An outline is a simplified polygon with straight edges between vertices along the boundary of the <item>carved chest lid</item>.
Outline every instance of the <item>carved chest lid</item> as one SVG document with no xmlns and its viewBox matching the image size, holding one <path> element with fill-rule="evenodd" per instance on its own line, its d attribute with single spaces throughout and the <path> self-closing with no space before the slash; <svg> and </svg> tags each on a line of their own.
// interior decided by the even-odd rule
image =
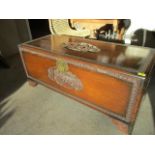
<svg viewBox="0 0 155 155">
<path fill-rule="evenodd" d="M 150 64 L 152 63 L 155 56 L 155 50 L 150 48 L 144 48 L 136 46 L 128 46 L 120 44 L 104 42 L 104 41 L 93 40 L 91 39 L 86 39 L 78 37 L 74 37 L 65 35 L 49 35 L 22 44 L 21 46 L 25 47 L 29 47 L 37 49 L 41 49 L 43 52 L 48 53 L 52 53 L 70 57 L 72 58 L 81 60 L 86 62 L 90 62 L 94 63 L 98 65 L 103 65 L 118 69 L 127 71 L 134 74 L 141 76 L 145 76 L 149 70 Z"/>
</svg>

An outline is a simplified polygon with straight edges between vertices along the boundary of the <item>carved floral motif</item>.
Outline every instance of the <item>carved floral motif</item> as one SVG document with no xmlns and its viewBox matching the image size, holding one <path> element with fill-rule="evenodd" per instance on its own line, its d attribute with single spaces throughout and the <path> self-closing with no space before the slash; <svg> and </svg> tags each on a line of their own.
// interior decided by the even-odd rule
<svg viewBox="0 0 155 155">
<path fill-rule="evenodd" d="M 61 60 L 57 60 L 56 67 L 50 67 L 48 70 L 48 77 L 52 80 L 53 80 L 58 84 L 64 87 L 77 90 L 82 90 L 83 86 L 79 78 L 74 74 L 69 71 L 68 65 L 65 61 Z"/>
<path fill-rule="evenodd" d="M 93 45 L 83 42 L 67 42 L 69 43 L 64 43 L 63 46 L 68 49 L 74 50 L 75 51 L 86 52 L 90 52 L 95 53 L 100 51 L 101 50 L 97 47 Z"/>
</svg>

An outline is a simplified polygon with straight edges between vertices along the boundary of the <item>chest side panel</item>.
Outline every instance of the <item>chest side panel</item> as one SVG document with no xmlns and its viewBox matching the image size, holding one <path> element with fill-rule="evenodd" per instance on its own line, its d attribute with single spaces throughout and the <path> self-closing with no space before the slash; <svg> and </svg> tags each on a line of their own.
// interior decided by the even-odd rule
<svg viewBox="0 0 155 155">
<path fill-rule="evenodd" d="M 73 65 L 69 63 L 66 65 L 68 65 L 67 76 L 66 73 L 58 74 L 53 70 L 56 70 L 57 61 L 53 59 L 45 57 L 40 56 L 35 54 L 24 52 L 23 53 L 23 58 L 26 68 L 28 76 L 32 77 L 49 85 L 61 91 L 76 97 L 76 99 L 78 99 L 89 102 L 93 105 L 95 105 L 97 108 L 104 109 L 112 114 L 122 117 L 126 117 L 131 95 L 133 84 L 129 82 L 119 79 L 115 77 L 104 74 L 99 73 L 83 68 Z M 66 76 L 68 81 L 68 84 L 64 83 L 64 78 L 66 81 Z M 49 75 L 49 73 L 52 74 L 53 75 Z M 72 82 L 71 86 L 67 86 L 71 84 Z M 72 85 L 76 87 L 71 87 Z M 50 73 L 49 71 L 51 68 Z M 50 77 L 53 76 L 52 78 Z"/>
</svg>

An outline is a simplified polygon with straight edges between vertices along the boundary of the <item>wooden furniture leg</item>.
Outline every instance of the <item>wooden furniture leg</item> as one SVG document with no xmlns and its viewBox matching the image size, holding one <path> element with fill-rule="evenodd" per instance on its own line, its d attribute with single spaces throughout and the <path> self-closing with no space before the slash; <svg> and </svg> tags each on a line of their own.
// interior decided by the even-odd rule
<svg viewBox="0 0 155 155">
<path fill-rule="evenodd" d="M 29 85 L 33 87 L 37 86 L 38 83 L 32 80 L 28 80 Z"/>
</svg>

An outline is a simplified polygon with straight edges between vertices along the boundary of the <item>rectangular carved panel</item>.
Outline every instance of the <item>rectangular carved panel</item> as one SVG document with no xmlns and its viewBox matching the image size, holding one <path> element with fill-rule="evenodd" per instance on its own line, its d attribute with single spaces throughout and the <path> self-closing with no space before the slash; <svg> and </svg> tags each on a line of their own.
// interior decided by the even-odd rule
<svg viewBox="0 0 155 155">
<path fill-rule="evenodd" d="M 66 83 L 63 85 L 59 84 L 56 80 L 49 78 L 49 69 L 52 68 L 56 68 L 56 60 L 48 58 L 25 52 L 23 52 L 23 56 L 27 71 L 29 76 L 30 76 L 41 81 L 58 89 L 62 91 L 77 97 L 78 98 L 84 100 L 82 101 L 87 101 L 95 105 L 100 108 L 102 108 L 108 111 L 121 116 L 124 117 L 126 116 L 128 106 L 130 97 L 131 95 L 131 91 L 133 84 L 119 79 L 108 75 L 99 73 L 73 65 L 68 63 L 68 72 L 75 76 L 77 81 L 80 80 L 82 87 L 81 89 L 71 89 L 70 87 L 66 87 Z M 63 77 L 63 73 L 62 76 L 60 77 Z M 66 78 L 65 75 L 64 78 Z M 70 78 L 69 81 L 71 81 Z"/>
</svg>

